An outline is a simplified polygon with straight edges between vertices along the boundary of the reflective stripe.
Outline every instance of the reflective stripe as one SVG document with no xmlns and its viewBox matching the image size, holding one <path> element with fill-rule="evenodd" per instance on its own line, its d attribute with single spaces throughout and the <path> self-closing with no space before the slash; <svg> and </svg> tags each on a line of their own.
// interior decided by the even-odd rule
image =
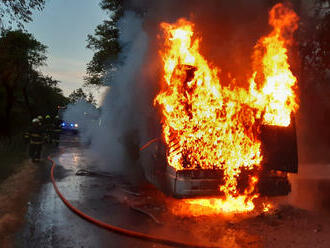
<svg viewBox="0 0 330 248">
<path fill-rule="evenodd" d="M 41 141 L 30 141 L 30 144 L 43 144 L 43 142 Z"/>
<path fill-rule="evenodd" d="M 31 137 L 43 137 L 39 134 L 37 134 L 33 133 L 32 132 Z"/>
</svg>

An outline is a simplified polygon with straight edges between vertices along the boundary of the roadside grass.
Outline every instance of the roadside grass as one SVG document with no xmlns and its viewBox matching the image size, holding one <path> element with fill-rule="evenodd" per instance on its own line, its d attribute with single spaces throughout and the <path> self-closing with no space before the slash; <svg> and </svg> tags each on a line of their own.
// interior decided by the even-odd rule
<svg viewBox="0 0 330 248">
<path fill-rule="evenodd" d="M 0 141 L 0 183 L 1 183 L 7 178 L 18 170 L 23 164 L 22 162 L 28 157 L 27 154 L 27 145 L 24 144 L 23 140 L 21 135 L 19 135 L 9 138 L 1 138 Z"/>
</svg>

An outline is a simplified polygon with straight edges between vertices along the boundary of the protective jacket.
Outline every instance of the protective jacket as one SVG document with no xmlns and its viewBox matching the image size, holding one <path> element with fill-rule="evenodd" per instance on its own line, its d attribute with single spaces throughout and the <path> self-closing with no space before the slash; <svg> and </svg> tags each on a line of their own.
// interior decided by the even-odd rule
<svg viewBox="0 0 330 248">
<path fill-rule="evenodd" d="M 39 144 L 39 145 L 43 144 L 45 140 L 45 136 L 43 131 L 41 127 L 37 126 L 32 126 L 27 133 L 27 135 L 30 141 L 30 144 Z"/>
</svg>

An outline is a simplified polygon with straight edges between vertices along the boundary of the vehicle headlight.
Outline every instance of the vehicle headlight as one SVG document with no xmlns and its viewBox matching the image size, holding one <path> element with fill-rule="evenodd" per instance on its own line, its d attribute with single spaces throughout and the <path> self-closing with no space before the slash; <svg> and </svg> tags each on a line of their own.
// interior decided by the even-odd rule
<svg viewBox="0 0 330 248">
<path fill-rule="evenodd" d="M 76 123 L 74 125 L 75 128 L 78 128 L 79 125 Z"/>
</svg>

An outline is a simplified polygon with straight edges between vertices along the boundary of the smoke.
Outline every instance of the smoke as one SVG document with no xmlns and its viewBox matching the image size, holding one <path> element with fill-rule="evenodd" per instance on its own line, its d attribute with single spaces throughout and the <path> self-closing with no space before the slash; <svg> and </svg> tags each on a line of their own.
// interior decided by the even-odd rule
<svg viewBox="0 0 330 248">
<path fill-rule="evenodd" d="M 93 135 L 92 129 L 93 130 L 98 127 L 99 112 L 94 105 L 81 99 L 82 100 L 80 100 L 74 104 L 70 104 L 68 105 L 66 110 L 63 114 L 62 118 L 65 122 L 70 123 L 74 123 L 79 125 L 78 128 L 80 135 L 82 144 L 83 143 L 88 143 L 92 137 Z"/>
<path fill-rule="evenodd" d="M 146 34 L 143 29 L 142 20 L 133 12 L 127 11 L 119 22 L 120 35 L 119 39 L 123 52 L 119 55 L 118 70 L 109 72 L 105 80 L 105 84 L 110 86 L 103 100 L 101 108 L 100 124 L 97 129 L 92 130 L 91 149 L 98 159 L 100 163 L 104 167 L 116 172 L 128 171 L 127 168 L 132 169 L 136 166 L 139 154 L 138 148 L 139 144 L 139 135 L 140 115 L 139 111 L 140 100 L 144 96 L 139 94 L 139 90 L 137 87 L 138 74 L 140 69 L 143 64 L 143 60 L 148 46 L 148 39 Z"/>
<path fill-rule="evenodd" d="M 64 121 L 79 123 L 79 132 L 82 142 L 87 142 L 90 144 L 88 153 L 98 164 L 103 169 L 108 171 L 121 173 L 129 169 L 133 170 L 137 165 L 139 153 L 138 149 L 139 145 L 139 126 L 142 125 L 139 110 L 140 101 L 144 96 L 139 91 L 137 87 L 138 74 L 143 64 L 144 57 L 146 53 L 148 45 L 148 38 L 143 28 L 143 20 L 133 12 L 127 11 L 118 23 L 120 34 L 119 41 L 122 48 L 122 52 L 119 56 L 117 63 L 117 70 L 108 72 L 104 80 L 104 84 L 110 87 L 105 93 L 100 109 L 98 110 L 92 105 L 84 101 L 80 101 L 74 104 L 69 105 L 63 116 Z"/>
</svg>

